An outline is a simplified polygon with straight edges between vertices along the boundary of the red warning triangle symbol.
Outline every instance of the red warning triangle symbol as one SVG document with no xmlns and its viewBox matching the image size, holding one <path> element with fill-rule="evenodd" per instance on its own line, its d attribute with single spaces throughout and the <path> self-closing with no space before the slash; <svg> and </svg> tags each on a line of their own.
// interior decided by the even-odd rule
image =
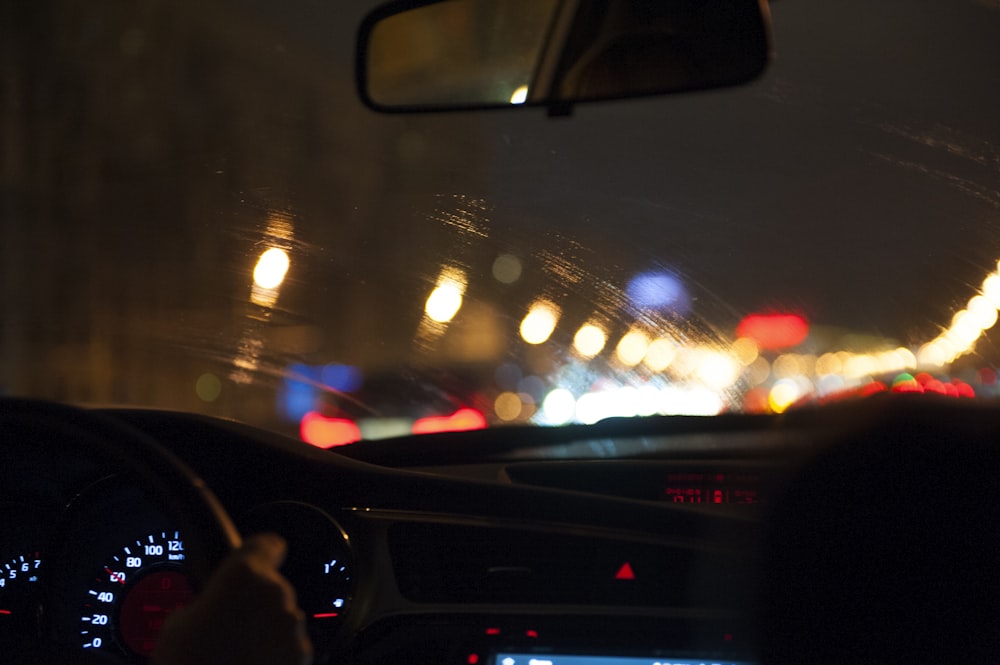
<svg viewBox="0 0 1000 665">
<path fill-rule="evenodd" d="M 615 579 L 622 580 L 631 580 L 635 579 L 635 575 L 633 570 L 629 562 L 625 562 L 618 571 L 615 576 Z"/>
</svg>

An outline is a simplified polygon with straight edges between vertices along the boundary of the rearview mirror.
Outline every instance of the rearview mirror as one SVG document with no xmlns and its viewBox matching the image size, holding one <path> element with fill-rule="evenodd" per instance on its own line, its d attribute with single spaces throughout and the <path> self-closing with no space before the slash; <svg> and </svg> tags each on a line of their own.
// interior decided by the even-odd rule
<svg viewBox="0 0 1000 665">
<path fill-rule="evenodd" d="M 397 112 L 541 105 L 557 111 L 567 109 L 575 103 L 733 86 L 753 79 L 763 71 L 770 57 L 769 22 L 764 0 L 398 0 L 373 10 L 362 24 L 358 38 L 357 75 L 360 94 L 365 104 L 378 111 Z"/>
</svg>

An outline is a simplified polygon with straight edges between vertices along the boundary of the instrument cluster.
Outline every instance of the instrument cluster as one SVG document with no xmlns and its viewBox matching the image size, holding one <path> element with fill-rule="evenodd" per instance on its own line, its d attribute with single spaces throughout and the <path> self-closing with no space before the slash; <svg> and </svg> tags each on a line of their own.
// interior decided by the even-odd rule
<svg viewBox="0 0 1000 665">
<path fill-rule="evenodd" d="M 17 653 L 41 653 L 42 649 L 64 654 L 87 652 L 96 660 L 141 665 L 147 662 L 168 614 L 193 601 L 196 586 L 185 566 L 189 550 L 183 534 L 144 498 L 138 489 L 114 475 L 93 483 L 64 507 L 46 507 L 22 503 L 0 503 L 0 646 L 17 648 Z M 336 521 L 316 506 L 295 502 L 272 502 L 258 505 L 236 518 L 241 533 L 276 532 L 285 538 L 289 549 L 281 571 L 296 589 L 319 662 L 336 644 L 339 630 L 350 608 L 355 586 L 354 564 L 349 537 Z"/>
</svg>

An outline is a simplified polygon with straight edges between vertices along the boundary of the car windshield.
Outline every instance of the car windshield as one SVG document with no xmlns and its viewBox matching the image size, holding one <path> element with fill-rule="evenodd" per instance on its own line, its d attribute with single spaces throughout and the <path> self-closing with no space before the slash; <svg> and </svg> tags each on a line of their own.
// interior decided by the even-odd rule
<svg viewBox="0 0 1000 665">
<path fill-rule="evenodd" d="M 324 446 L 419 432 L 524 423 L 554 425 L 620 416 L 782 411 L 798 404 L 893 390 L 991 398 L 996 392 L 994 325 L 1000 303 L 1000 121 L 1000 5 L 994 0 L 847 2 L 780 0 L 771 8 L 775 57 L 761 78 L 738 88 L 577 106 L 568 117 L 550 117 L 541 109 L 400 115 L 376 113 L 362 106 L 353 84 L 354 32 L 373 2 L 152 0 L 132 3 L 82 3 L 48 0 L 0 7 L 0 260 L 3 294 L 0 318 L 0 393 L 87 403 L 162 407 L 234 418 Z"/>
</svg>

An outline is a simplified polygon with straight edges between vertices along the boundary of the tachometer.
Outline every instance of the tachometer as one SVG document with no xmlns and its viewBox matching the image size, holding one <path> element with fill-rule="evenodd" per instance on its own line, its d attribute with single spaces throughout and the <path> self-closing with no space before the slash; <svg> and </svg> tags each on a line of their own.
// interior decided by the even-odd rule
<svg viewBox="0 0 1000 665">
<path fill-rule="evenodd" d="M 52 512 L 38 505 L 16 502 L 0 502 L 0 645 L 5 650 L 0 653 L 0 662 L 12 650 L 18 650 L 22 653 L 39 640 L 40 632 L 42 577 L 49 561 L 40 547 L 48 541 L 46 527 L 55 519 Z"/>
<path fill-rule="evenodd" d="M 41 555 L 36 551 L 18 555 L 0 562 L 0 644 L 8 645 L 16 641 L 29 641 L 37 636 L 38 601 L 36 591 L 40 577 Z"/>
<path fill-rule="evenodd" d="M 181 568 L 185 555 L 184 543 L 178 532 L 160 531 L 133 541 L 112 555 L 95 575 L 80 612 L 80 643 L 83 649 L 115 652 L 144 658 L 150 655 L 167 616 L 193 599 L 193 590 L 187 575 Z"/>
<path fill-rule="evenodd" d="M 29 596 L 31 588 L 39 581 L 39 569 L 41 565 L 41 555 L 37 552 L 29 554 L 22 554 L 0 564 L 0 616 L 10 616 L 14 614 L 10 608 L 23 596 Z"/>
</svg>

